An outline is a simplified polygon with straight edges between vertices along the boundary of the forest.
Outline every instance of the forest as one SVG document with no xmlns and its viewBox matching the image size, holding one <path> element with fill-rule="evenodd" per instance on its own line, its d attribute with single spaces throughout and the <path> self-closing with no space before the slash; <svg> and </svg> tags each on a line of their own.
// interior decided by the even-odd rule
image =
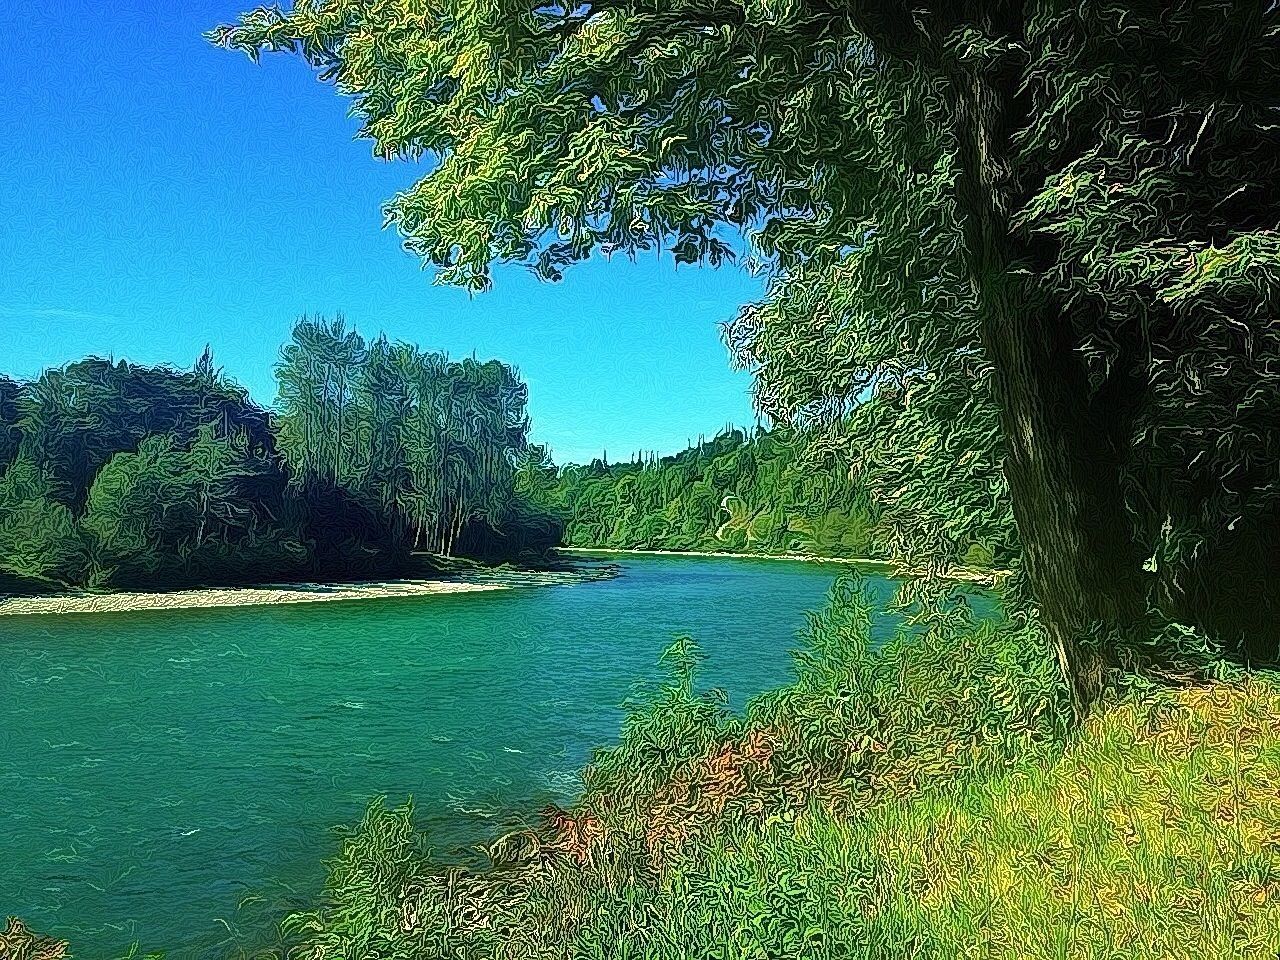
<svg viewBox="0 0 1280 960">
<path fill-rule="evenodd" d="M 733 428 L 670 457 L 635 457 L 632 461 L 610 464 L 597 460 L 586 466 L 568 465 L 558 471 L 548 501 L 565 519 L 566 545 L 597 548 L 721 551 L 768 554 L 789 553 L 827 557 L 878 558 L 884 553 L 875 536 L 876 509 L 867 487 L 855 479 L 847 464 L 819 451 L 812 438 L 781 428 L 770 431 L 759 429 L 752 436 Z"/>
<path fill-rule="evenodd" d="M 554 465 L 544 448 L 530 442 L 526 387 L 514 369 L 499 361 L 456 360 L 381 336 L 368 341 L 343 321 L 315 318 L 297 323 L 275 369 L 279 395 L 274 409 L 260 406 L 217 368 L 208 349 L 189 370 L 91 358 L 47 371 L 30 384 L 0 378 L 4 445 L 0 453 L 0 582 L 13 594 L 74 588 L 151 589 L 404 575 L 455 557 L 491 562 L 545 563 L 556 546 L 805 555 L 879 560 L 891 556 L 894 531 L 877 505 L 886 477 L 849 459 L 849 445 L 869 438 L 870 410 L 846 418 L 836 431 L 811 428 L 731 429 L 671 456 L 635 455 L 627 462 Z M 947 564 L 989 569 L 1013 557 L 1007 532 L 966 529 L 932 555 Z"/>
<path fill-rule="evenodd" d="M 752 432 L 731 428 L 672 456 L 637 455 L 627 462 L 570 464 L 552 472 L 542 484 L 539 502 L 564 521 L 564 543 L 575 547 L 719 552 L 906 561 L 943 571 L 1003 569 L 1015 560 L 1017 547 L 1012 525 L 996 511 L 988 511 L 986 523 L 946 510 L 936 485 L 946 474 L 977 466 L 973 456 L 959 468 L 943 456 L 918 457 L 911 466 L 916 486 L 929 491 L 910 506 L 904 505 L 903 471 L 877 464 L 879 405 L 872 401 L 829 428 L 781 426 Z M 901 547 L 904 537 L 916 545 L 914 551 Z"/>
<path fill-rule="evenodd" d="M 47 371 L 29 384 L 0 379 L 0 582 L 12 593 L 75 587 L 152 589 L 324 578 L 354 579 L 405 573 L 414 551 L 491 560 L 541 556 L 560 539 L 560 524 L 522 496 L 519 474 L 541 454 L 528 440 L 527 388 L 514 369 L 498 361 L 455 360 L 379 337 L 369 342 L 342 321 L 315 318 L 298 321 L 277 365 L 278 409 L 264 409 L 217 369 L 208 349 L 189 371 L 92 358 Z"/>
</svg>

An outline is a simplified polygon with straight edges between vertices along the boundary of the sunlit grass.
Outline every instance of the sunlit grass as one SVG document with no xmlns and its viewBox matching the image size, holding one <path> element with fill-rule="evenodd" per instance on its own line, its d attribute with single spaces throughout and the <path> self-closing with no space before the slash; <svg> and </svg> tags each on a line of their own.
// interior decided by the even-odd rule
<svg viewBox="0 0 1280 960">
<path fill-rule="evenodd" d="M 668 897 L 682 908 L 671 913 L 658 940 L 700 943 L 693 955 L 855 957 L 1132 958 L 1274 957 L 1280 937 L 1280 696 L 1272 681 L 1257 679 L 1129 700 L 1098 714 L 1057 758 L 924 796 L 880 805 L 861 817 L 839 818 L 815 810 L 793 824 L 727 831 L 707 854 L 670 876 Z M 680 956 L 678 952 L 648 951 L 644 956 Z"/>
</svg>

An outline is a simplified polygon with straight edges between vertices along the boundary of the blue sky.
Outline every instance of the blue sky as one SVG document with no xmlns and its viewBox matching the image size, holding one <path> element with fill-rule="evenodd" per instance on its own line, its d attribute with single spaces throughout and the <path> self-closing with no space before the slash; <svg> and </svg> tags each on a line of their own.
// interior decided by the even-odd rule
<svg viewBox="0 0 1280 960">
<path fill-rule="evenodd" d="M 206 44 L 201 32 L 235 17 L 248 3 L 131 1 L 114 4 L 76 0 L 1 0 L 0 16 L 0 372 L 25 378 L 90 353 L 188 366 L 208 341 L 217 361 L 264 403 L 275 396 L 270 366 L 295 317 L 304 312 L 342 312 L 361 329 L 461 355 L 495 356 L 516 364 L 530 384 L 534 434 L 563 462 L 608 453 L 613 460 L 643 448 L 669 452 L 728 423 L 753 423 L 747 375 L 730 371 L 717 326 L 760 292 L 760 282 L 738 268 L 675 268 L 669 257 L 592 262 L 573 268 L 561 284 L 542 284 L 518 266 L 498 269 L 493 290 L 477 297 L 438 285 L 381 225 L 381 201 L 414 180 L 413 166 L 375 161 L 340 98 L 294 57 L 267 57 L 259 64 Z"/>
</svg>

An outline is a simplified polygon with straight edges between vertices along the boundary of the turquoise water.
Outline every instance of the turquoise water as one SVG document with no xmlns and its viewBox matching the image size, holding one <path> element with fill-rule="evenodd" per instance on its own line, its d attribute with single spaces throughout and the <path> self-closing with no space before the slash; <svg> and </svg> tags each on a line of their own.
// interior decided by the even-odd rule
<svg viewBox="0 0 1280 960">
<path fill-rule="evenodd" d="M 616 579 L 488 593 L 267 607 L 0 619 L 0 916 L 16 913 L 38 929 L 70 940 L 79 957 L 116 957 L 134 940 L 175 957 L 225 956 L 264 941 L 281 912 L 304 905 L 323 882 L 322 860 L 338 847 L 333 825 L 355 822 L 372 795 L 415 799 L 419 819 L 443 853 L 511 827 L 547 803 L 572 799 L 576 773 L 595 747 L 617 739 L 622 703 L 638 681 L 655 677 L 658 652 L 679 632 L 696 636 L 709 656 L 704 681 L 730 690 L 735 702 L 785 681 L 804 611 L 819 606 L 837 571 L 826 564 L 627 556 Z"/>
</svg>

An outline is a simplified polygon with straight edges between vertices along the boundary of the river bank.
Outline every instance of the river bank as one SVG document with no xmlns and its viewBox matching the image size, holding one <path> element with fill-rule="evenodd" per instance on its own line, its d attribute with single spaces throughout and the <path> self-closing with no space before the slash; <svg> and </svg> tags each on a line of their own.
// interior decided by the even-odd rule
<svg viewBox="0 0 1280 960">
<path fill-rule="evenodd" d="M 560 553 L 663 555 L 687 557 L 706 557 L 740 559 L 776 560 L 840 564 L 877 567 L 883 569 L 893 569 L 894 565 L 888 561 L 860 558 L 836 558 L 802 554 L 771 554 L 717 551 L 698 551 L 654 549 L 559 547 Z"/>
<path fill-rule="evenodd" d="M 71 593 L 0 600 L 0 616 L 16 615 L 134 612 L 148 610 L 270 605 L 432 595 L 510 589 L 508 583 L 420 580 L 341 584 L 299 584 L 241 587 L 200 588 L 163 592 Z"/>
<path fill-rule="evenodd" d="M 478 844 L 522 826 L 549 804 L 569 805 L 582 787 L 578 773 L 598 746 L 616 741 L 624 716 L 618 705 L 664 675 L 658 659 L 677 633 L 692 634 L 706 653 L 704 684 L 730 691 L 735 705 L 789 680 L 796 632 L 827 594 L 839 567 L 631 556 L 610 579 L 586 580 L 587 572 L 498 568 L 448 574 L 460 579 L 505 578 L 515 588 L 453 597 L 90 616 L 37 616 L 0 618 L 5 667 L 0 672 L 1 793 L 18 801 L 0 844 L 0 933 L 7 915 L 26 917 L 39 929 L 72 941 L 78 957 L 122 958 L 134 940 L 178 958 L 257 956 L 278 944 L 278 920 L 322 895 L 325 861 L 340 851 L 334 825 L 359 823 L 369 797 L 385 793 L 391 806 L 412 795 L 439 855 L 464 861 Z"/>
<path fill-rule="evenodd" d="M 787 561 L 844 565 L 896 577 L 914 578 L 924 576 L 923 571 L 903 567 L 890 561 L 867 558 L 840 558 L 803 554 L 773 554 L 715 551 L 692 551 L 649 549 L 560 547 L 559 552 L 569 554 L 607 555 L 618 554 L 721 558 L 735 559 Z M 1008 575 L 1008 571 L 990 571 L 956 567 L 946 571 L 945 579 L 971 583 L 989 587 L 995 586 Z"/>
<path fill-rule="evenodd" d="M 197 588 L 169 591 L 82 592 L 0 598 L 0 616 L 132 612 L 155 610 L 274 605 L 465 593 L 551 585 L 612 576 L 611 570 L 538 570 L 503 568 L 477 568 L 450 579 L 415 578 L 372 582 L 279 584 L 255 586 Z M 801 562 L 852 567 L 891 577 L 919 577 L 921 573 L 887 561 L 867 558 L 838 558 L 801 554 L 768 554 L 719 551 L 561 547 L 557 552 L 571 556 L 641 555 Z M 990 587 L 998 584 L 1005 573 L 956 568 L 946 572 L 947 579 Z"/>
<path fill-rule="evenodd" d="M 0 616 L 17 615 L 133 612 L 151 610 L 274 605 L 452 594 L 560 585 L 612 578 L 618 572 L 612 564 L 567 568 L 489 567 L 449 561 L 453 566 L 442 566 L 420 576 L 377 581 L 285 583 L 245 586 L 204 587 L 166 591 L 70 592 L 0 597 Z M 432 562 L 440 566 L 442 558 L 433 558 Z"/>
</svg>

